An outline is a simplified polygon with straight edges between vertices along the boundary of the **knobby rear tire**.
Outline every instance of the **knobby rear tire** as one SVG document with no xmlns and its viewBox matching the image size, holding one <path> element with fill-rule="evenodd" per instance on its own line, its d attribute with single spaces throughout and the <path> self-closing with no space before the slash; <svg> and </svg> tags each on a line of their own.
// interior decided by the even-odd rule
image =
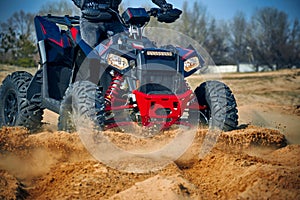
<svg viewBox="0 0 300 200">
<path fill-rule="evenodd" d="M 33 103 L 26 98 L 27 94 L 27 89 L 32 79 L 32 75 L 30 73 L 23 71 L 19 71 L 13 73 L 5 78 L 0 88 L 0 126 L 22 126 L 28 128 L 32 132 L 39 130 L 42 124 L 43 114 L 43 110 L 40 106 L 39 99 Z M 38 94 L 34 96 L 38 97 Z"/>
</svg>

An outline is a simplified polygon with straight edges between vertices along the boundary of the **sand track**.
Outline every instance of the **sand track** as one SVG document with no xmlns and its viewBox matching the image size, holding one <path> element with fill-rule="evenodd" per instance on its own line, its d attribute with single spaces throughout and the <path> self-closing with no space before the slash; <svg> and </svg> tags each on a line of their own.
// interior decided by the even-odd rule
<svg viewBox="0 0 300 200">
<path fill-rule="evenodd" d="M 252 126 L 234 131 L 221 134 L 214 148 L 204 157 L 199 158 L 199 153 L 203 140 L 207 134 L 207 130 L 198 130 L 194 143 L 183 156 L 173 163 L 158 171 L 140 174 L 123 172 L 113 169 L 95 160 L 86 150 L 81 143 L 77 133 L 70 134 L 63 132 L 42 132 L 31 136 L 27 130 L 20 127 L 2 128 L 0 132 L 0 147 L 1 151 L 0 160 L 1 175 L 0 182 L 6 189 L 1 191 L 0 196 L 7 197 L 24 197 L 29 194 L 28 199 L 65 199 L 69 198 L 94 199 L 125 199 L 131 196 L 137 199 L 163 199 L 164 195 L 172 199 L 180 199 L 185 198 L 196 199 L 200 198 L 217 199 L 257 198 L 264 197 L 274 199 L 280 199 L 284 198 L 293 199 L 299 198 L 300 192 L 300 160 L 299 156 L 300 150 L 300 145 L 287 145 L 285 137 L 279 131 Z"/>
</svg>

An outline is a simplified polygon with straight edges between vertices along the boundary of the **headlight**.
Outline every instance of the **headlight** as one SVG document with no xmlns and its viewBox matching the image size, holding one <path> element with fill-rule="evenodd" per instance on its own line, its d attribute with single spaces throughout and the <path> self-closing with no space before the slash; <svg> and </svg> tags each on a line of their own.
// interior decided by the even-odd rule
<svg viewBox="0 0 300 200">
<path fill-rule="evenodd" d="M 125 68 L 129 67 L 128 61 L 127 59 L 117 55 L 113 54 L 109 54 L 107 58 L 107 60 L 108 64 L 114 67 L 115 67 L 120 70 L 127 69 Z"/>
<path fill-rule="evenodd" d="M 190 58 L 184 62 L 184 69 L 186 72 L 190 72 L 192 70 L 196 68 L 200 65 L 199 58 L 195 56 L 195 57 Z"/>
</svg>

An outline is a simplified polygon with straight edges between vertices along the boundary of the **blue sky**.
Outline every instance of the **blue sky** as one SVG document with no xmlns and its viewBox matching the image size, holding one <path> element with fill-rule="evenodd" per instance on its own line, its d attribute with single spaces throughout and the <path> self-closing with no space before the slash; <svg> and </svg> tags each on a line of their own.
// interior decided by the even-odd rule
<svg viewBox="0 0 300 200">
<path fill-rule="evenodd" d="M 300 0 L 188 0 L 192 7 L 193 1 L 198 1 L 207 8 L 207 11 L 210 16 L 214 17 L 219 20 L 229 20 L 234 16 L 237 11 L 243 11 L 247 17 L 250 17 L 256 9 L 268 6 L 269 7 L 274 7 L 278 9 L 287 13 L 290 19 L 300 18 Z M 4 21 L 12 15 L 13 13 L 22 9 L 27 12 L 37 12 L 42 5 L 47 1 L 52 2 L 59 1 L 61 0 L 0 0 L 0 21 Z M 131 6 L 148 5 L 153 5 L 150 0 L 123 0 L 123 4 L 124 3 Z M 173 4 L 176 7 L 181 8 L 182 6 L 183 0 L 167 0 L 168 2 Z"/>
</svg>

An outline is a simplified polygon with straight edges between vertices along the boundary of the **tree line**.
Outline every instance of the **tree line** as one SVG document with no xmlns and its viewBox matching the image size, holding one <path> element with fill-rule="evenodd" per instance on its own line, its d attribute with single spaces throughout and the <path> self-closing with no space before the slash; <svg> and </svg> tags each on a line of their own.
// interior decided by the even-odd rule
<svg viewBox="0 0 300 200">
<path fill-rule="evenodd" d="M 300 67 L 300 28 L 299 19 L 289 19 L 288 14 L 273 7 L 266 7 L 258 9 L 254 12 L 250 19 L 246 18 L 245 13 L 241 12 L 237 12 L 231 21 L 218 21 L 207 13 L 205 6 L 198 1 L 194 2 L 193 6 L 189 6 L 188 1 L 184 1 L 182 9 L 183 13 L 178 21 L 172 24 L 159 24 L 152 20 L 149 26 L 161 26 L 176 30 L 187 35 L 202 45 L 211 56 L 217 65 L 233 64 L 238 66 L 238 72 L 240 63 L 247 63 L 252 64 L 256 71 L 260 67 L 266 70 L 276 70 L 285 68 Z M 14 64 L 20 66 L 35 66 L 38 59 L 33 21 L 34 16 L 37 14 L 41 15 L 50 13 L 54 15 L 74 15 L 79 13 L 71 1 L 66 1 L 62 0 L 58 3 L 48 3 L 41 7 L 40 11 L 35 14 L 22 11 L 16 12 L 5 22 L 0 24 L 0 62 L 5 63 Z"/>
<path fill-rule="evenodd" d="M 240 63 L 248 63 L 253 65 L 256 71 L 261 67 L 265 70 L 276 70 L 285 68 L 300 67 L 300 28 L 299 19 L 289 20 L 288 15 L 284 12 L 272 7 L 264 7 L 256 10 L 248 21 L 246 18 L 245 13 L 241 12 L 236 13 L 232 20 L 228 21 L 217 21 L 212 17 L 208 16 L 205 7 L 196 1 L 190 10 L 188 4 L 184 1 L 183 8 L 183 14 L 181 19 L 175 27 L 180 31 L 187 34 L 202 45 L 210 54 L 217 65 L 234 64 L 238 66 L 238 71 Z"/>
</svg>

